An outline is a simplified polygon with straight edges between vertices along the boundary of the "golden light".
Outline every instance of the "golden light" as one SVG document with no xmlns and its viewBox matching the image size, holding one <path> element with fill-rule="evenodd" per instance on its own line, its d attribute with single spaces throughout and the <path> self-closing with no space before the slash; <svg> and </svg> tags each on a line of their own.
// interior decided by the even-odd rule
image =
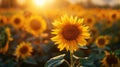
<svg viewBox="0 0 120 67">
<path fill-rule="evenodd" d="M 0 6 L 2 4 L 2 0 L 0 0 Z"/>
<path fill-rule="evenodd" d="M 27 0 L 16 0 L 17 4 L 20 5 L 24 5 L 26 1 Z"/>
<path fill-rule="evenodd" d="M 35 5 L 38 6 L 44 6 L 45 5 L 47 1 L 45 0 L 33 0 Z"/>
</svg>

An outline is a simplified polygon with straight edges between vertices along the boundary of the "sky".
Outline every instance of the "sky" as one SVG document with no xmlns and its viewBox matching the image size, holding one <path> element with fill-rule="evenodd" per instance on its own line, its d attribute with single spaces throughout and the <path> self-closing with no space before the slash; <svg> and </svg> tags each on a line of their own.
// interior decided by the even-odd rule
<svg viewBox="0 0 120 67">
<path fill-rule="evenodd" d="M 120 4 L 120 0 L 91 0 L 91 1 L 93 4 L 102 6 L 103 5 L 107 5 L 105 4 L 112 6 L 117 5 L 115 4 Z M 89 0 L 69 0 L 70 2 L 74 4 L 80 2 L 85 3 Z"/>
</svg>

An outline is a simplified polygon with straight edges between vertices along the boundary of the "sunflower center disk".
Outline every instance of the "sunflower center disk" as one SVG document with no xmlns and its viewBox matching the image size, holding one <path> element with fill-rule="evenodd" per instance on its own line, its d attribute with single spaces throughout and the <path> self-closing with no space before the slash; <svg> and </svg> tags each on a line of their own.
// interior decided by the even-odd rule
<svg viewBox="0 0 120 67">
<path fill-rule="evenodd" d="M 107 63 L 110 64 L 117 64 L 118 62 L 117 58 L 113 55 L 108 55 L 106 59 Z"/>
<path fill-rule="evenodd" d="M 101 38 L 101 40 L 100 38 L 98 42 L 100 45 L 104 45 L 105 44 L 105 40 Z"/>
<path fill-rule="evenodd" d="M 116 14 L 113 14 L 112 17 L 114 19 L 116 19 L 117 15 L 116 17 Z"/>
<path fill-rule="evenodd" d="M 14 24 L 20 24 L 21 20 L 19 18 L 15 18 L 14 22 L 16 23 Z"/>
<path fill-rule="evenodd" d="M 3 20 L 1 18 L 0 20 L 0 24 L 3 24 Z"/>
<path fill-rule="evenodd" d="M 27 46 L 23 46 L 20 50 L 20 51 L 22 54 L 26 54 L 28 51 L 28 47 Z"/>
<path fill-rule="evenodd" d="M 87 20 L 88 23 L 91 23 L 92 21 L 91 17 L 90 19 L 89 17 Z"/>
<path fill-rule="evenodd" d="M 35 19 L 33 19 L 30 24 L 31 28 L 34 30 L 39 30 L 41 27 L 40 21 L 39 21 Z"/>
<path fill-rule="evenodd" d="M 64 38 L 69 41 L 77 39 L 80 33 L 80 32 L 77 26 L 73 25 L 65 25 L 62 30 L 62 34 L 63 38 Z"/>
</svg>

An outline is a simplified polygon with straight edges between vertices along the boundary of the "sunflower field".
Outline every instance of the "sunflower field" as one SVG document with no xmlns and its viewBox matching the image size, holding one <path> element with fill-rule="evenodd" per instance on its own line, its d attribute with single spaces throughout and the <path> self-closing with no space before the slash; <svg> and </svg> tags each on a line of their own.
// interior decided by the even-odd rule
<svg viewBox="0 0 120 67">
<path fill-rule="evenodd" d="M 120 0 L 67 0 L 0 0 L 0 67 L 120 67 Z"/>
</svg>

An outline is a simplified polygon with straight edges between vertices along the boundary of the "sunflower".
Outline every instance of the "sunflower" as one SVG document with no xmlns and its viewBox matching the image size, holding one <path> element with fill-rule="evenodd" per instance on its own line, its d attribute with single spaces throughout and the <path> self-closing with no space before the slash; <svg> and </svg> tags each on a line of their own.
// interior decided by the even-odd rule
<svg viewBox="0 0 120 67">
<path fill-rule="evenodd" d="M 112 27 L 113 23 L 114 24 L 112 20 L 108 19 L 107 19 L 105 23 L 108 28 Z"/>
<path fill-rule="evenodd" d="M 22 15 L 20 14 L 21 15 L 17 14 L 15 16 L 14 14 L 10 20 L 10 22 L 13 26 L 14 27 L 17 29 L 23 28 L 25 20 L 24 19 Z"/>
<path fill-rule="evenodd" d="M 109 42 L 109 41 L 106 36 L 100 36 L 98 37 L 97 38 L 95 42 L 96 44 L 99 48 L 104 48 Z"/>
<path fill-rule="evenodd" d="M 7 18 L 4 16 L 0 16 L 0 27 L 5 25 L 7 22 Z"/>
<path fill-rule="evenodd" d="M 105 51 L 105 57 L 102 59 L 101 63 L 102 61 L 102 66 L 109 67 L 120 67 L 120 61 L 118 57 L 113 53 L 108 53 L 110 52 Z"/>
<path fill-rule="evenodd" d="M 39 16 L 33 16 L 29 18 L 27 24 L 26 22 L 25 27 L 26 31 L 32 34 L 37 37 L 46 29 L 46 23 L 44 19 L 43 19 Z"/>
<path fill-rule="evenodd" d="M 96 21 L 94 16 L 86 16 L 84 21 L 86 24 L 87 25 L 91 27 L 93 27 Z"/>
<path fill-rule="evenodd" d="M 120 17 L 119 12 L 115 11 L 110 11 L 109 14 L 108 18 L 112 21 L 113 21 L 113 22 L 118 20 Z"/>
<path fill-rule="evenodd" d="M 33 52 L 33 48 L 29 42 L 24 42 L 20 43 L 17 47 L 15 51 L 15 56 L 18 58 L 26 59 L 24 58 L 31 56 L 31 52 Z"/>
<path fill-rule="evenodd" d="M 5 37 L 3 38 L 7 40 L 4 41 L 2 41 L 6 43 L 2 43 L 1 47 L 0 48 L 0 53 L 1 53 L 5 54 L 8 50 L 9 46 L 9 42 L 13 40 L 13 38 L 11 38 L 10 30 L 11 29 L 7 28 L 5 30 L 5 35 L 1 35 Z"/>
<path fill-rule="evenodd" d="M 74 16 L 69 17 L 66 15 L 62 16 L 61 19 L 57 20 L 56 19 L 53 23 L 54 28 L 55 27 L 52 31 L 52 34 L 56 35 L 55 36 L 51 38 L 54 42 L 55 40 L 55 44 L 57 44 L 59 49 L 60 49 L 60 51 L 64 49 L 68 50 L 66 51 L 70 50 L 71 52 L 75 51 L 80 47 L 78 46 L 83 46 L 87 44 L 87 41 L 84 39 L 89 39 L 90 38 L 90 34 L 88 29 L 89 29 L 87 25 L 86 27 L 83 23 L 83 19 L 79 19 L 76 17 L 72 17 Z"/>
<path fill-rule="evenodd" d="M 109 35 L 105 35 L 106 39 L 110 41 L 112 38 L 113 37 Z"/>
<path fill-rule="evenodd" d="M 98 13 L 97 13 L 96 17 L 97 15 L 97 20 L 104 20 L 108 18 L 108 11 L 106 10 L 102 10 Z"/>
</svg>

